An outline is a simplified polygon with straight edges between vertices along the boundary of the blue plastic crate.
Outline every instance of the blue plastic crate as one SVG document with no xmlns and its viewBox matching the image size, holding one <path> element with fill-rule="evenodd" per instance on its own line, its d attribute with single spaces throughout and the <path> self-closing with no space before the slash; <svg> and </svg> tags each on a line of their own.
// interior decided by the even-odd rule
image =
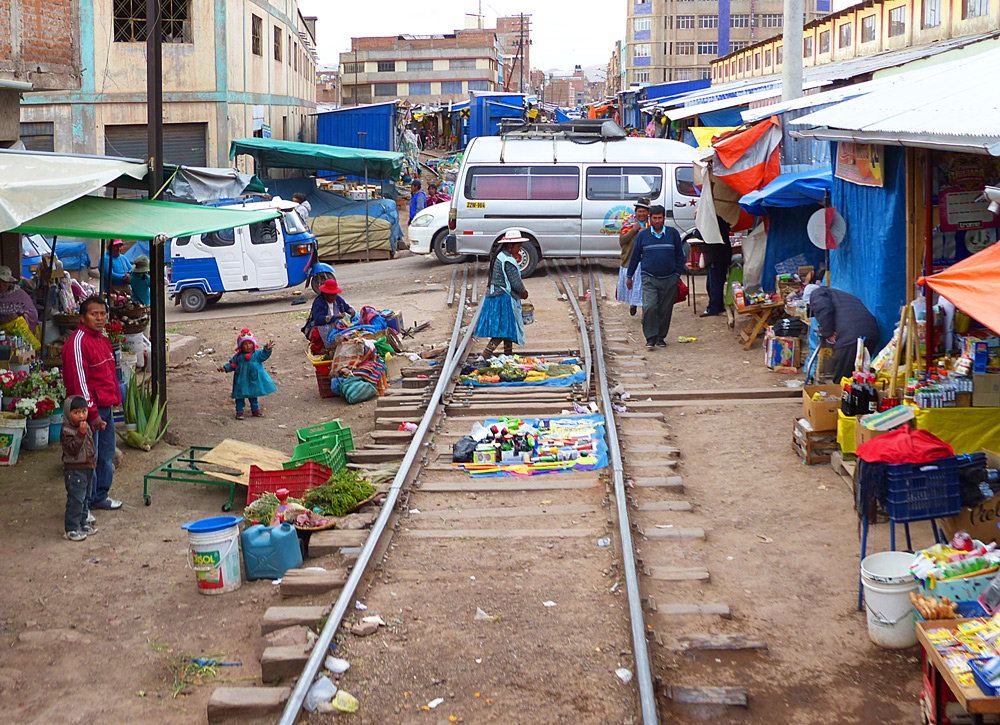
<svg viewBox="0 0 1000 725">
<path fill-rule="evenodd" d="M 961 618 L 977 618 L 987 616 L 987 614 L 977 600 L 963 600 L 957 602 L 956 614 Z M 917 621 L 925 621 L 919 612 L 914 606 L 914 615 Z"/>
<path fill-rule="evenodd" d="M 945 458 L 926 464 L 891 464 L 887 466 L 886 475 L 885 505 L 890 519 L 898 523 L 953 516 L 961 512 L 961 489 L 958 472 L 958 466 L 954 458 Z"/>
<path fill-rule="evenodd" d="M 988 661 L 984 659 L 971 659 L 969 663 L 974 679 L 978 687 L 986 696 L 995 697 L 1000 695 L 1000 687 L 992 686 L 986 678 L 982 671 L 981 667 Z"/>
</svg>

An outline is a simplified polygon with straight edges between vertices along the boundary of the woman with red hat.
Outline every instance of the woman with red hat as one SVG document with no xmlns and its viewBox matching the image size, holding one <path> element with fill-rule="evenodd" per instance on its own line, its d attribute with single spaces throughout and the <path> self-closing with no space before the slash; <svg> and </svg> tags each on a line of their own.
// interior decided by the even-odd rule
<svg viewBox="0 0 1000 725">
<path fill-rule="evenodd" d="M 331 325 L 345 314 L 354 315 L 356 311 L 341 297 L 342 291 L 336 279 L 327 279 L 319 286 L 319 293 L 313 302 L 309 317 L 302 331 L 308 340 L 312 341 L 312 334 L 315 329 Z M 319 330 L 321 341 L 325 343 L 326 335 L 323 335 L 323 330 Z"/>
</svg>

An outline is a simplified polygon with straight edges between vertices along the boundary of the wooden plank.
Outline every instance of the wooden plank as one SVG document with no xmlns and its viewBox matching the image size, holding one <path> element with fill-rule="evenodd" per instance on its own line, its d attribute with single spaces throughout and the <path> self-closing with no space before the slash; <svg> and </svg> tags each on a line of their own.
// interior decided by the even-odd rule
<svg viewBox="0 0 1000 725">
<path fill-rule="evenodd" d="M 300 625 L 313 626 L 330 612 L 330 606 L 272 606 L 266 610 L 261 621 L 261 635 L 287 627 Z"/>
<path fill-rule="evenodd" d="M 387 448 L 375 448 L 357 449 L 347 452 L 347 459 L 354 463 L 383 463 L 400 461 L 404 458 L 406 451 L 406 447 L 398 447 L 395 446 Z"/>
<path fill-rule="evenodd" d="M 716 705 L 736 706 L 747 707 L 748 701 L 746 688 L 738 687 L 693 687 L 668 685 L 666 689 L 666 695 L 675 702 L 685 704 Z"/>
<path fill-rule="evenodd" d="M 777 398 L 801 401 L 802 397 L 801 388 L 793 388 L 782 387 L 778 388 L 716 389 L 688 390 L 660 390 L 650 396 L 657 400 L 669 401 L 690 400 L 702 401 L 707 400 L 744 400 L 751 399 L 755 400 Z"/>
<path fill-rule="evenodd" d="M 212 693 L 207 706 L 208 723 L 214 725 L 228 721 L 245 722 L 252 719 L 276 719 L 268 716 L 277 715 L 282 711 L 291 693 L 290 687 L 217 687 Z"/>
<path fill-rule="evenodd" d="M 639 533 L 649 540 L 669 540 L 692 539 L 699 539 L 703 540 L 706 538 L 705 531 L 701 528 L 691 528 L 674 527 L 667 529 L 652 528 L 650 529 L 640 529 Z"/>
<path fill-rule="evenodd" d="M 200 459 L 205 462 L 236 470 L 241 474 L 234 478 L 243 485 L 248 485 L 250 465 L 255 465 L 264 470 L 280 470 L 283 463 L 291 458 L 290 454 L 275 450 L 231 439 L 224 439 L 220 444 L 205 453 Z M 216 477 L 231 481 L 234 477 L 221 474 Z"/>
<path fill-rule="evenodd" d="M 317 557 L 338 552 L 341 548 L 353 546 L 363 546 L 368 536 L 368 530 L 344 530 L 333 529 L 311 533 L 309 541 L 309 551 L 310 557 Z"/>
<path fill-rule="evenodd" d="M 618 413 L 616 412 L 614 417 L 617 419 L 653 419 L 663 421 L 664 417 L 663 413 L 651 412 L 632 412 Z"/>
<path fill-rule="evenodd" d="M 661 445 L 656 445 L 637 443 L 635 444 L 625 441 L 625 448 L 628 453 L 645 454 L 679 455 L 681 450 L 675 447 Z"/>
<path fill-rule="evenodd" d="M 592 488 L 600 484 L 597 478 L 589 481 L 573 480 L 558 480 L 557 475 L 538 476 L 538 480 L 506 480 L 490 481 L 483 479 L 474 479 L 452 483 L 447 482 L 423 483 L 419 486 L 419 492 L 445 493 L 488 492 L 533 492 L 557 490 L 576 490 Z"/>
<path fill-rule="evenodd" d="M 630 469 L 641 468 L 674 468 L 678 465 L 678 461 L 673 459 L 660 459 L 656 460 L 625 461 L 626 468 Z"/>
<path fill-rule="evenodd" d="M 685 501 L 657 501 L 653 502 L 646 502 L 642 503 L 638 506 L 638 510 L 644 512 L 666 511 L 683 512 L 689 512 L 693 510 L 692 503 Z"/>
<path fill-rule="evenodd" d="M 672 603 L 656 606 L 654 610 L 661 614 L 669 616 L 719 616 L 727 619 L 731 618 L 731 612 L 729 606 L 724 604 L 700 604 L 678 603 Z"/>
<path fill-rule="evenodd" d="M 601 509 L 597 507 L 583 504 L 563 505 L 509 506 L 487 508 L 461 509 L 441 509 L 437 508 L 416 514 L 411 514 L 411 520 L 423 520 L 486 518 L 530 517 L 548 515 L 562 515 L 601 514 Z"/>
<path fill-rule="evenodd" d="M 684 635 L 676 637 L 679 650 L 734 650 L 757 649 L 768 649 L 765 641 L 737 634 L 697 634 L 695 635 Z"/>
<path fill-rule="evenodd" d="M 656 400 L 650 401 L 626 401 L 626 405 L 645 411 L 649 410 L 668 409 L 696 406 L 711 406 L 715 407 L 726 406 L 767 405 L 800 405 L 800 399 L 782 398 L 766 398 L 764 399 L 742 399 L 696 400 L 660 401 Z M 622 414 L 616 414 L 617 417 Z"/>
<path fill-rule="evenodd" d="M 646 359 L 639 356 L 641 360 L 635 360 L 623 359 L 625 356 L 621 356 L 612 362 L 612 366 L 629 367 L 645 367 L 647 363 L 641 361 Z"/>
<path fill-rule="evenodd" d="M 679 476 L 673 476 L 669 477 L 637 478 L 633 479 L 634 484 L 639 487 L 667 488 L 679 491 L 683 491 L 683 479 Z"/>
<path fill-rule="evenodd" d="M 261 681 L 266 682 L 275 682 L 300 675 L 312 649 L 312 644 L 298 644 L 294 645 L 266 647 L 260 658 L 261 668 Z"/>
<path fill-rule="evenodd" d="M 705 567 L 682 567 L 660 566 L 645 566 L 644 573 L 650 578 L 662 581 L 690 581 L 709 580 L 711 575 Z"/>
<path fill-rule="evenodd" d="M 334 572 L 302 569 L 296 569 L 287 571 L 279 587 L 281 596 L 284 597 L 325 593 L 342 587 L 346 580 L 342 574 Z"/>
<path fill-rule="evenodd" d="M 516 539 L 539 538 L 571 538 L 600 537 L 604 529 L 599 529 L 576 527 L 578 528 L 546 529 L 521 529 L 511 530 L 489 529 L 459 529 L 451 530 L 413 529 L 407 530 L 400 535 L 424 539 L 458 539 L 462 538 L 485 539 Z"/>
</svg>

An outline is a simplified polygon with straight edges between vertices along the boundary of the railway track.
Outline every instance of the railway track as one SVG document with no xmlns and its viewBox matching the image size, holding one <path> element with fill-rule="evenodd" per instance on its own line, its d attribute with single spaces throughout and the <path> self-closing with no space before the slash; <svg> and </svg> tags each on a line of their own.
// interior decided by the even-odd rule
<svg viewBox="0 0 1000 725">
<path fill-rule="evenodd" d="M 585 384 L 561 388 L 458 388 L 457 370 L 478 352 L 469 346 L 480 308 L 470 304 L 485 288 L 484 265 L 468 264 L 455 271 L 449 296 L 457 305 L 449 348 L 432 377 L 405 368 L 402 385 L 378 400 L 372 443 L 351 453 L 352 465 L 363 466 L 403 461 L 380 506 L 362 513 L 358 520 L 371 528 L 314 533 L 306 566 L 321 565 L 326 571 L 293 570 L 280 585 L 289 606 L 271 607 L 260 626 L 264 634 L 292 625 L 323 625 L 316 643 L 271 645 L 262 653 L 262 682 L 294 682 L 294 687 L 217 688 L 209 702 L 209 721 L 248 716 L 278 717 L 284 725 L 297 721 L 304 698 L 341 630 L 355 614 L 355 602 L 364 599 L 371 610 L 400 616 L 376 646 L 376 638 L 352 640 L 355 663 L 368 677 L 390 685 L 360 696 L 365 722 L 405 721 L 400 707 L 416 712 L 440 692 L 444 707 L 471 721 L 508 721 L 502 713 L 521 712 L 530 722 L 659 722 L 658 710 L 691 704 L 745 705 L 745 688 L 669 687 L 679 651 L 756 648 L 759 644 L 735 633 L 717 634 L 716 621 L 731 617 L 727 605 L 700 599 L 711 573 L 691 563 L 706 538 L 676 472 L 680 452 L 672 447 L 662 408 L 685 397 L 657 391 L 642 380 L 648 360 L 628 347 L 630 331 L 621 325 L 602 326 L 603 272 L 590 266 L 548 261 L 548 277 L 526 280 L 537 313 L 523 355 L 580 358 L 589 374 Z M 516 478 L 474 478 L 450 465 L 452 445 L 477 421 L 504 416 L 550 418 L 573 412 L 575 405 L 592 406 L 605 417 L 610 466 L 602 470 Z M 611 389 L 617 381 L 656 399 L 629 403 L 628 412 L 615 412 Z M 476 668 L 484 662 L 504 675 L 484 683 Z M 420 421 L 415 432 L 398 431 L 399 423 Z M 305 603 L 335 596 L 332 607 Z"/>
</svg>

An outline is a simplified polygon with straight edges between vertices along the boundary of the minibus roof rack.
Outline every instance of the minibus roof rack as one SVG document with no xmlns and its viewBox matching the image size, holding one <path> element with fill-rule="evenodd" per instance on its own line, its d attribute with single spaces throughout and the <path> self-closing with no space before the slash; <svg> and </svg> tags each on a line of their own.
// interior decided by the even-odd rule
<svg viewBox="0 0 1000 725">
<path fill-rule="evenodd" d="M 601 141 L 614 141 L 626 138 L 627 134 L 621 126 L 612 120 L 602 119 L 579 119 L 555 123 L 530 123 L 520 119 L 501 119 L 500 124 L 500 135 L 505 137 L 551 139 L 561 138 L 579 143 L 591 143 Z"/>
</svg>

